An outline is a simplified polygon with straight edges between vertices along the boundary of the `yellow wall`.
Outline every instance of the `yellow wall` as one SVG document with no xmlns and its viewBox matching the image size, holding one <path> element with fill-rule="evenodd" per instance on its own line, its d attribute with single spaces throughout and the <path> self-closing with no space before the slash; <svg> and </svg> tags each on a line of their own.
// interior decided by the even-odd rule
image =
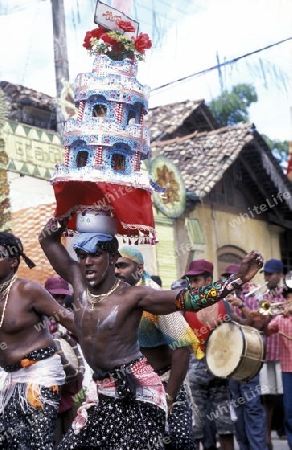
<svg viewBox="0 0 292 450">
<path fill-rule="evenodd" d="M 279 235 L 282 230 L 279 226 L 272 226 L 263 220 L 245 219 L 245 221 L 237 215 L 233 213 L 213 210 L 207 205 L 202 204 L 196 206 L 196 209 L 191 213 L 189 217 L 198 219 L 204 234 L 206 243 L 204 252 L 196 251 L 195 255 L 195 259 L 206 258 L 214 263 L 214 275 L 220 276 L 217 272 L 217 251 L 222 247 L 228 245 L 236 246 L 247 252 L 257 248 L 263 255 L 265 260 L 272 258 L 280 258 L 280 254 Z M 177 241 L 178 255 L 177 262 L 178 274 L 183 273 L 188 263 L 188 252 L 184 250 L 188 241 L 184 220 L 179 219 L 176 223 L 177 227 Z M 259 283 L 263 283 L 263 276 L 259 274 L 255 278 L 255 282 Z M 230 225 L 234 219 L 241 220 L 236 224 Z"/>
</svg>

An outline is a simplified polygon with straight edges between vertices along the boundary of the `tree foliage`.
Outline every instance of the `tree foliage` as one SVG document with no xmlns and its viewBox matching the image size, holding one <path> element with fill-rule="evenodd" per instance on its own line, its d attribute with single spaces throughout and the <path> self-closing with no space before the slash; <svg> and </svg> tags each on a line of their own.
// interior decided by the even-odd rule
<svg viewBox="0 0 292 450">
<path fill-rule="evenodd" d="M 289 141 L 287 141 L 271 140 L 268 136 L 264 135 L 261 135 L 271 150 L 274 156 L 277 160 L 282 168 L 284 172 L 286 172 L 288 159 L 289 149 Z"/>
<path fill-rule="evenodd" d="M 211 101 L 208 105 L 217 121 L 220 126 L 228 126 L 241 123 L 245 123 L 249 121 L 249 114 L 248 109 L 251 103 L 258 101 L 257 93 L 252 85 L 246 84 L 240 84 L 233 87 L 230 92 L 225 90 L 216 98 Z"/>
<path fill-rule="evenodd" d="M 221 95 L 211 101 L 208 105 L 217 121 L 220 126 L 227 126 L 250 122 L 248 109 L 253 102 L 257 102 L 258 100 L 257 94 L 254 87 L 248 84 L 240 84 L 233 87 L 230 92 L 224 90 Z M 271 150 L 284 172 L 286 172 L 289 149 L 289 142 L 287 141 L 272 140 L 267 135 L 261 135 Z"/>
</svg>

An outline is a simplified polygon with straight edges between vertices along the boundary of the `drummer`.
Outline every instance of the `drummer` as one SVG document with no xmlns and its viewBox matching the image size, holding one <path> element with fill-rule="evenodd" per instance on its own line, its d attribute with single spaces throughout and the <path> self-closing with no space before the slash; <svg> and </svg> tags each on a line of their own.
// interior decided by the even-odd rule
<svg viewBox="0 0 292 450">
<path fill-rule="evenodd" d="M 228 384 L 228 380 L 216 377 L 209 371 L 206 362 L 206 358 L 198 359 L 191 355 L 188 375 L 186 381 L 188 383 L 189 391 L 193 408 L 193 428 L 195 436 L 195 442 L 198 448 L 201 442 L 205 448 L 210 446 L 209 440 L 213 448 L 216 448 L 216 433 L 219 437 L 220 445 L 221 450 L 232 450 L 234 447 L 234 425 L 231 418 L 230 407 L 230 390 Z M 187 277 L 192 287 L 198 287 L 210 284 L 213 280 L 213 263 L 203 259 L 191 261 L 188 271 L 183 277 Z M 186 320 L 190 318 L 188 313 Z"/>
<path fill-rule="evenodd" d="M 236 437 L 240 450 L 256 450 L 260 449 L 267 450 L 266 439 L 264 407 L 261 402 L 260 393 L 260 386 L 259 373 L 248 381 L 241 381 L 229 380 L 229 386 L 231 390 L 233 402 L 237 419 L 235 423 L 235 429 Z M 237 296 L 232 295 L 227 298 L 229 302 L 232 306 L 236 307 L 232 314 L 232 318 L 237 322 L 243 324 L 247 324 L 257 326 L 252 317 L 251 311 L 258 309 L 258 302 L 253 295 L 247 296 L 245 295 L 257 286 L 253 283 L 249 282 L 242 285 L 242 290 L 236 292 Z M 221 277 L 227 277 L 238 270 L 238 265 L 234 264 L 227 267 Z M 239 399 L 245 399 L 244 403 Z M 262 325 L 259 322 L 259 327 Z"/>
</svg>

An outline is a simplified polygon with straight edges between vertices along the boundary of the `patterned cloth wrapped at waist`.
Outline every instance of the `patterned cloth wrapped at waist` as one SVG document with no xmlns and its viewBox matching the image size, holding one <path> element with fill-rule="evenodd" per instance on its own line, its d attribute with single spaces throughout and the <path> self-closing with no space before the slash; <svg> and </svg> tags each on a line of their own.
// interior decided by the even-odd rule
<svg viewBox="0 0 292 450">
<path fill-rule="evenodd" d="M 6 372 L 14 372 L 19 370 L 23 368 L 26 368 L 35 363 L 38 361 L 46 359 L 52 356 L 53 356 L 56 351 L 55 347 L 43 347 L 45 348 L 40 348 L 32 351 L 27 354 L 17 363 L 9 365 L 4 366 L 3 369 Z"/>
<path fill-rule="evenodd" d="M 114 379 L 116 392 L 116 396 L 121 399 L 126 399 L 131 400 L 135 399 L 136 393 L 136 388 L 139 384 L 139 380 L 135 377 L 132 371 L 133 366 L 144 358 L 142 355 L 141 357 L 134 360 L 129 363 L 121 365 L 109 370 L 99 370 L 93 373 L 92 377 L 95 382 L 97 382 L 112 378 Z"/>
<path fill-rule="evenodd" d="M 141 357 L 128 363 L 109 370 L 104 370 L 95 372 L 86 392 L 86 400 L 78 410 L 78 414 L 73 423 L 73 428 L 76 435 L 86 425 L 87 419 L 87 408 L 98 405 L 99 401 L 99 395 L 108 397 L 112 397 L 114 401 L 123 401 L 127 402 L 134 401 L 139 401 L 152 404 L 162 409 L 167 413 L 167 406 L 164 387 L 158 375 L 148 363 L 145 357 Z"/>
</svg>

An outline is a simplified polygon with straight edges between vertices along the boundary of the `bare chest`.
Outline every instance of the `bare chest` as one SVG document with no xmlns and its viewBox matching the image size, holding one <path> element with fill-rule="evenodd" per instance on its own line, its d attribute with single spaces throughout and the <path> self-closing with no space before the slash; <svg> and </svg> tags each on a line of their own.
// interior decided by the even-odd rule
<svg viewBox="0 0 292 450">
<path fill-rule="evenodd" d="M 6 298 L 0 301 L 0 333 L 14 333 L 23 329 L 23 328 L 34 324 L 39 318 L 32 309 L 25 301 L 15 297 L 16 298 L 9 297 L 8 299 Z"/>
<path fill-rule="evenodd" d="M 82 305 L 77 309 L 75 311 L 75 321 L 82 335 L 95 335 L 100 333 L 117 332 L 120 328 L 125 318 L 126 313 L 125 308 L 114 299 L 108 299 L 107 301 L 94 304 L 88 302 Z"/>
</svg>

